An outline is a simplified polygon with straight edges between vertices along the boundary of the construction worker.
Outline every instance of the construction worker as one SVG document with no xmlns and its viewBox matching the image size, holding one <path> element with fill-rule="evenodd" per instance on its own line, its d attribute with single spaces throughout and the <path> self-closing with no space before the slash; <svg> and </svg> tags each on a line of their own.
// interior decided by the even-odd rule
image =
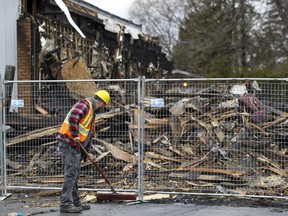
<svg viewBox="0 0 288 216">
<path fill-rule="evenodd" d="M 76 103 L 71 109 L 67 115 L 59 131 L 59 135 L 57 137 L 62 160 L 62 164 L 64 173 L 64 180 L 61 195 L 60 213 L 78 213 L 84 210 L 90 210 L 90 205 L 81 202 L 78 190 L 78 184 L 80 168 L 80 163 L 83 158 L 83 154 L 81 154 L 80 142 L 88 152 L 95 129 L 95 114 L 98 112 L 109 103 L 110 97 L 109 93 L 104 90 L 100 90 L 95 93 L 94 98 L 86 98 Z M 93 155 L 89 152 L 88 155 L 89 159 L 93 160 Z"/>
</svg>

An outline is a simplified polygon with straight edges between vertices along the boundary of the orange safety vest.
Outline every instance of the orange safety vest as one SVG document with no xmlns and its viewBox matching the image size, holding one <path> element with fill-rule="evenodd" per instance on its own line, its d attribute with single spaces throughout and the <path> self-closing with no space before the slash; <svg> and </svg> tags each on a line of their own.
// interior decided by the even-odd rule
<svg viewBox="0 0 288 216">
<path fill-rule="evenodd" d="M 89 104 L 89 110 L 87 114 L 79 121 L 79 134 L 80 142 L 84 142 L 87 137 L 88 136 L 92 126 L 93 124 L 93 126 L 92 130 L 94 131 L 95 130 L 93 120 L 94 122 L 94 113 L 93 108 L 92 101 L 88 100 L 86 100 Z M 74 140 L 74 138 L 71 133 L 69 129 L 69 124 L 68 119 L 72 110 L 73 109 L 75 105 L 74 105 L 69 112 L 66 117 L 59 131 L 59 133 L 64 134 L 62 135 L 67 135 L 70 139 Z"/>
</svg>

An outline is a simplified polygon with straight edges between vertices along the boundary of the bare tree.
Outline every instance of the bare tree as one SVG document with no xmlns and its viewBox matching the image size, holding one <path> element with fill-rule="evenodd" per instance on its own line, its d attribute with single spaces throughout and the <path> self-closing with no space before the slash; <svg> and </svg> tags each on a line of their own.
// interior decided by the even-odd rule
<svg viewBox="0 0 288 216">
<path fill-rule="evenodd" d="M 186 0 L 135 0 L 132 7 L 130 8 L 129 15 L 134 22 L 142 24 L 144 33 L 146 33 L 150 35 L 159 37 L 163 50 L 166 53 L 168 58 L 171 58 L 173 50 L 173 46 L 177 43 L 178 39 L 178 35 L 179 27 L 184 18 L 185 12 Z"/>
</svg>

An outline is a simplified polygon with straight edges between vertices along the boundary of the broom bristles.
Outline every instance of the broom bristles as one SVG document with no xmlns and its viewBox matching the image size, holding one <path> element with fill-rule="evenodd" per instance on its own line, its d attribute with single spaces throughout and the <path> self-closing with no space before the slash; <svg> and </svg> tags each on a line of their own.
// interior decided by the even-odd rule
<svg viewBox="0 0 288 216">
<path fill-rule="evenodd" d="M 98 193 L 96 194 L 97 200 L 137 200 L 137 196 L 134 194 L 118 194 L 108 193 L 110 194 L 106 193 Z"/>
</svg>

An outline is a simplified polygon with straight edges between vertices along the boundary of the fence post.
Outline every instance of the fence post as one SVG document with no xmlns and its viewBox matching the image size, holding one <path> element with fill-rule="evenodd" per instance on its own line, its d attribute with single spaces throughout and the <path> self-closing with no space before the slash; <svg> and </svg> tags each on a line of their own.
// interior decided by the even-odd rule
<svg viewBox="0 0 288 216">
<path fill-rule="evenodd" d="M 144 164 L 143 157 L 143 133 L 144 129 L 142 128 L 143 126 L 143 107 L 144 89 L 144 83 L 142 79 L 143 78 L 139 78 L 138 85 L 138 113 L 137 117 L 138 137 L 138 190 L 139 192 L 138 201 L 143 202 L 143 189 L 144 191 L 143 174 L 144 170 L 143 169 Z"/>
<path fill-rule="evenodd" d="M 4 81 L 2 78 L 1 73 L 0 75 L 0 165 L 1 179 L 0 184 L 1 182 L 1 191 L 0 200 L 4 200 L 8 195 L 7 196 L 6 182 L 7 184 L 6 175 L 6 164 L 5 143 L 4 134 L 5 130 L 4 119 L 5 115 L 4 114 L 4 90 Z"/>
</svg>

